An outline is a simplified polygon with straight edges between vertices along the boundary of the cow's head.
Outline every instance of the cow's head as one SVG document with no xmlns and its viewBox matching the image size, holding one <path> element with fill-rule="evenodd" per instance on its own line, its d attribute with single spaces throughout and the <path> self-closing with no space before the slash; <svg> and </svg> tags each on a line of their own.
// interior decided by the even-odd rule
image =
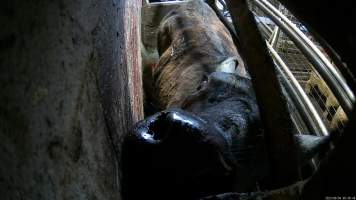
<svg viewBox="0 0 356 200">
<path fill-rule="evenodd" d="M 125 138 L 123 155 L 124 167 L 124 191 L 130 199 L 191 199 L 202 196 L 232 190 L 233 182 L 235 171 L 235 165 L 233 157 L 229 150 L 229 146 L 228 142 L 221 132 L 211 125 L 206 121 L 195 115 L 178 109 L 174 109 L 158 113 L 138 123 L 130 134 Z"/>
<path fill-rule="evenodd" d="M 260 164 L 261 168 L 265 167 L 264 160 L 260 153 L 263 149 L 262 138 L 259 139 L 258 116 L 251 85 L 248 79 L 240 77 L 234 74 L 220 72 L 211 74 L 196 93 L 190 96 L 184 104 L 184 109 L 190 112 L 179 109 L 171 109 L 157 113 L 138 123 L 132 131 L 125 139 L 123 157 L 125 183 L 126 191 L 131 198 L 139 198 L 144 194 L 146 198 L 151 197 L 155 199 L 169 197 L 173 199 L 179 197 L 187 199 L 236 190 L 237 184 L 241 191 L 255 186 L 255 180 L 265 171 L 254 168 L 252 173 L 252 165 Z M 136 192 L 135 187 L 140 188 L 140 193 Z"/>
<path fill-rule="evenodd" d="M 232 73 L 216 72 L 210 75 L 207 80 L 195 94 L 189 96 L 182 106 L 185 110 L 177 109 L 169 109 L 153 115 L 138 123 L 125 139 L 123 149 L 124 192 L 131 199 L 194 199 L 212 194 L 234 191 L 241 192 L 251 192 L 256 190 L 257 185 L 263 184 L 268 176 L 269 167 L 263 132 L 261 128 L 257 106 L 250 80 Z M 309 160 L 317 152 L 316 148 L 326 144 L 325 140 L 311 136 L 305 137 L 298 136 L 297 141 L 303 154 L 302 160 Z"/>
</svg>

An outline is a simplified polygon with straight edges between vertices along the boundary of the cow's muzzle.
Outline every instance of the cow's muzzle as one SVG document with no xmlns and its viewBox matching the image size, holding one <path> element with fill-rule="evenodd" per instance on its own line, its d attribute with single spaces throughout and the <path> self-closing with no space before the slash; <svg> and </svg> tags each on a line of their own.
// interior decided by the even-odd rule
<svg viewBox="0 0 356 200">
<path fill-rule="evenodd" d="M 160 112 L 138 123 L 130 134 L 125 139 L 123 147 L 123 167 L 124 187 L 129 199 L 148 199 L 148 197 L 154 199 L 175 199 L 179 197 L 187 199 L 231 190 L 232 183 L 234 176 L 234 162 L 232 157 L 227 149 L 227 143 L 222 135 L 220 135 L 216 129 L 200 118 L 192 114 L 182 110 L 174 109 Z"/>
</svg>

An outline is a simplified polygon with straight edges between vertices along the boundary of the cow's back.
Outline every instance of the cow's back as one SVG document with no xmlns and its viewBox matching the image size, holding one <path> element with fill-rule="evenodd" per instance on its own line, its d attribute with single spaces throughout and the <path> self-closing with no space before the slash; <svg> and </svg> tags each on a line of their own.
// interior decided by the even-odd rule
<svg viewBox="0 0 356 200">
<path fill-rule="evenodd" d="M 154 71 L 154 76 L 155 88 L 161 108 L 176 107 L 181 107 L 187 97 L 193 95 L 200 87 L 201 83 L 203 83 L 208 75 L 215 71 L 235 72 L 239 56 L 229 32 L 220 21 L 212 9 L 202 1 L 198 0 L 184 4 L 171 12 L 162 20 L 158 34 L 158 50 L 160 55 L 160 59 Z M 241 64 L 237 71 L 241 76 L 246 76 L 245 68 Z"/>
</svg>

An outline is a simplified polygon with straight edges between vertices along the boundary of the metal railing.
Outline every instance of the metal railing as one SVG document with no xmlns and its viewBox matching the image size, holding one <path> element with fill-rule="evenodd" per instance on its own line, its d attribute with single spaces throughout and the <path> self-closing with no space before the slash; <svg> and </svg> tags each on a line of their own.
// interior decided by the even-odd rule
<svg viewBox="0 0 356 200">
<path fill-rule="evenodd" d="M 273 58 L 277 65 L 277 70 L 281 76 L 288 93 L 289 93 L 291 98 L 292 98 L 293 102 L 297 107 L 309 130 L 313 132 L 315 135 L 324 136 L 329 135 L 328 129 L 326 127 L 312 103 L 297 80 L 282 59 L 270 44 L 266 41 L 267 46 Z"/>
<path fill-rule="evenodd" d="M 302 87 L 286 64 L 280 56 L 274 49 L 276 50 L 280 31 L 285 31 L 285 29 L 278 26 L 271 27 L 260 20 L 258 14 L 254 12 L 255 18 L 261 31 L 267 40 L 269 40 L 269 44 L 267 41 L 267 46 L 273 58 L 276 65 L 276 68 L 280 75 L 282 83 L 288 94 L 293 104 L 297 109 L 299 114 L 303 120 L 304 123 L 310 132 L 315 135 L 328 135 L 329 132 L 319 113 L 317 111 L 310 99 Z M 297 129 L 299 128 L 300 124 L 295 124 Z M 273 12 L 267 13 L 266 12 L 267 16 L 272 13 Z M 300 42 L 303 43 L 302 38 Z M 296 34 L 295 38 L 298 38 Z"/>
<path fill-rule="evenodd" d="M 355 97 L 353 93 L 342 76 L 329 61 L 314 44 L 310 39 L 306 36 L 287 18 L 277 9 L 271 4 L 265 0 L 256 0 L 251 1 L 262 10 L 266 14 L 267 14 L 278 27 L 283 30 L 298 47 L 304 54 L 313 65 L 317 71 L 326 82 L 331 89 L 335 95 L 341 106 L 347 113 L 351 112 L 353 108 L 353 104 L 355 101 Z"/>
</svg>

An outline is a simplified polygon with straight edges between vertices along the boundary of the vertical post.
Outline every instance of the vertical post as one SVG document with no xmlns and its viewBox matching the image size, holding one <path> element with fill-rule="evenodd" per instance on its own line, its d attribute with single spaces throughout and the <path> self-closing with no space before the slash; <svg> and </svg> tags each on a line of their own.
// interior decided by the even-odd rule
<svg viewBox="0 0 356 200">
<path fill-rule="evenodd" d="M 275 187 L 290 184 L 298 179 L 298 160 L 297 151 L 291 129 L 292 123 L 287 107 L 286 101 L 281 91 L 281 88 L 277 78 L 275 68 L 266 47 L 265 43 L 258 30 L 253 15 L 249 10 L 246 0 L 230 0 L 226 2 L 230 12 L 234 26 L 238 28 L 237 34 L 240 39 L 241 47 L 237 46 L 245 59 L 249 70 L 256 93 L 257 99 L 265 129 L 265 135 L 270 157 L 271 167 L 272 187 Z"/>
</svg>

